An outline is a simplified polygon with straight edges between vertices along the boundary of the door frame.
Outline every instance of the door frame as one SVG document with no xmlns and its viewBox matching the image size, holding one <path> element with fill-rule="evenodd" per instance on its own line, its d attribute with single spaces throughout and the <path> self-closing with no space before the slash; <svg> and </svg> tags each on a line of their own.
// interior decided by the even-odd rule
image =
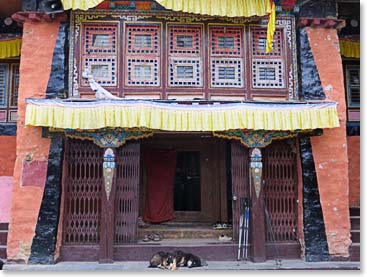
<svg viewBox="0 0 367 277">
<path fill-rule="evenodd" d="M 175 211 L 175 222 L 200 222 L 213 223 L 217 221 L 227 221 L 227 184 L 226 171 L 225 148 L 225 140 L 214 138 L 210 135 L 188 133 L 184 134 L 161 134 L 157 133 L 154 137 L 144 140 L 141 145 L 142 153 L 144 157 L 144 150 L 149 148 L 164 149 L 170 149 L 174 148 L 178 151 L 200 151 L 200 174 L 201 196 L 201 211 Z M 144 210 L 146 178 L 144 161 L 142 158 L 141 163 L 141 179 L 140 214 L 143 214 Z"/>
</svg>

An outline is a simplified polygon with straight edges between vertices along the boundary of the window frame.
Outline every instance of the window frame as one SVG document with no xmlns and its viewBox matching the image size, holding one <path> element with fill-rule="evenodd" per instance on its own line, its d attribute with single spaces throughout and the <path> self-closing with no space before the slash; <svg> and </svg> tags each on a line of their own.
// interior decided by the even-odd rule
<svg viewBox="0 0 367 277">
<path fill-rule="evenodd" d="M 18 77 L 18 85 L 16 89 L 19 94 L 19 74 L 20 58 L 9 58 L 7 59 L 0 59 L 0 65 L 6 65 L 7 71 L 7 77 L 5 81 L 6 82 L 5 87 L 5 105 L 0 107 L 0 113 L 5 113 L 5 121 L 0 121 L 0 124 L 9 123 L 17 123 L 18 101 L 18 94 L 16 100 L 17 104 L 12 106 L 12 98 L 15 92 L 14 90 L 15 82 L 14 78 Z M 18 68 L 16 72 L 18 74 L 14 74 L 14 68 Z M 14 115 L 15 119 L 11 120 Z"/>
<path fill-rule="evenodd" d="M 170 11 L 147 11 L 143 12 L 133 11 L 72 11 L 71 18 L 70 60 L 68 65 L 74 69 L 70 71 L 69 79 L 71 91 L 70 96 L 79 97 L 83 96 L 88 97 L 93 96 L 89 86 L 80 85 L 81 76 L 80 67 L 80 52 L 76 49 L 81 48 L 83 24 L 103 23 L 108 24 L 114 22 L 118 25 L 118 59 L 116 69 L 116 76 L 119 85 L 113 87 L 105 86 L 109 91 L 121 97 L 144 99 L 167 99 L 194 98 L 210 100 L 273 100 L 277 99 L 288 100 L 298 99 L 298 87 L 295 22 L 294 16 L 277 16 L 277 31 L 282 32 L 282 48 L 284 52 L 281 57 L 282 65 L 282 74 L 279 78 L 284 81 L 277 87 L 266 86 L 262 87 L 253 87 L 253 80 L 251 63 L 253 58 L 251 52 L 252 42 L 251 29 L 258 29 L 267 30 L 267 19 L 214 19 L 210 17 L 176 13 L 174 17 Z M 153 86 L 136 85 L 126 86 L 126 65 L 127 61 L 125 44 L 126 24 L 151 24 L 160 24 L 160 41 L 159 74 L 160 84 Z M 242 85 L 230 87 L 226 85 L 211 86 L 210 74 L 211 68 L 210 62 L 211 56 L 208 48 L 210 37 L 209 29 L 211 25 L 218 26 L 228 25 L 243 27 L 242 38 L 242 55 L 241 59 L 243 66 L 236 70 L 241 73 Z M 169 28 L 173 25 L 181 25 L 196 26 L 201 28 L 200 54 L 197 58 L 194 72 L 200 69 L 200 81 L 183 82 L 175 85 L 170 82 L 170 67 L 172 63 L 169 48 L 170 39 Z M 192 32 L 180 35 L 191 36 Z M 267 56 L 263 59 L 274 58 L 271 56 Z M 195 36 L 192 42 L 195 46 Z M 188 21 L 187 17 L 193 18 Z M 179 48 L 184 50 L 185 46 Z"/>
</svg>

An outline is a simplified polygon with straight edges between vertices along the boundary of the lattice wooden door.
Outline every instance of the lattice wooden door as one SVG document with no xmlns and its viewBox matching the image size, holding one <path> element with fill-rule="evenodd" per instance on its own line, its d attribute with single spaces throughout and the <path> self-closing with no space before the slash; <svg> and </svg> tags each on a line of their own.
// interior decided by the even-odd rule
<svg viewBox="0 0 367 277">
<path fill-rule="evenodd" d="M 245 197 L 249 197 L 249 155 L 248 148 L 246 148 L 236 141 L 232 141 L 231 146 L 231 162 L 232 184 L 232 195 L 237 199 L 232 201 L 233 223 L 233 236 L 235 240 L 238 240 L 239 229 L 240 207 L 240 200 Z"/>
<path fill-rule="evenodd" d="M 132 143 L 119 148 L 117 151 L 116 188 L 115 207 L 115 221 L 114 244 L 122 244 L 136 241 L 137 237 L 137 221 L 139 205 L 139 190 L 138 192 L 140 173 L 140 143 Z"/>
<path fill-rule="evenodd" d="M 298 213 L 297 200 L 297 166 L 296 153 L 286 141 L 276 141 L 263 150 L 263 177 L 265 181 L 265 186 L 264 190 L 265 194 L 265 202 L 270 216 L 272 227 L 275 237 L 276 242 L 296 242 L 298 238 L 297 217 Z M 272 241 L 269 232 L 267 232 L 267 241 Z"/>
<path fill-rule="evenodd" d="M 98 244 L 100 239 L 101 202 L 101 191 L 103 187 L 103 175 L 102 170 L 103 154 L 103 150 L 91 142 L 71 139 L 67 139 L 64 157 L 64 170 L 63 175 L 65 204 L 64 208 L 63 223 L 63 245 L 83 245 Z"/>
</svg>

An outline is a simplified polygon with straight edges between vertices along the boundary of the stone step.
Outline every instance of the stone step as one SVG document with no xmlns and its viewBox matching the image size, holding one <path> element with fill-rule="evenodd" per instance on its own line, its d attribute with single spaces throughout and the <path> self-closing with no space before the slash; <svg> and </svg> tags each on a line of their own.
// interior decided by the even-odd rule
<svg viewBox="0 0 367 277">
<path fill-rule="evenodd" d="M 351 233 L 351 239 L 353 243 L 360 243 L 360 231 L 358 230 L 359 231 L 352 230 Z"/>
<path fill-rule="evenodd" d="M 350 261 L 360 261 L 360 243 L 353 243 L 351 247 L 350 248 Z"/>
<path fill-rule="evenodd" d="M 360 217 L 358 216 L 351 216 L 350 218 L 351 226 L 351 230 L 360 230 Z"/>
<path fill-rule="evenodd" d="M 152 226 L 148 228 L 138 228 L 138 238 L 143 239 L 145 235 L 148 235 L 154 233 L 159 234 L 162 239 L 217 239 L 221 234 L 231 237 L 233 233 L 231 229 L 221 229 L 219 230 L 213 229 L 209 226 L 196 226 L 198 227 L 190 226 L 182 226 L 178 227 L 164 226 Z"/>
</svg>

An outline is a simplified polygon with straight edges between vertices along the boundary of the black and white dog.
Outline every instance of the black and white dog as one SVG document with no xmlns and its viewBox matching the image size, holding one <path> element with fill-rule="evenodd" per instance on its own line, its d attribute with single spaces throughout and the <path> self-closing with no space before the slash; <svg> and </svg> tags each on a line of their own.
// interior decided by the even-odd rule
<svg viewBox="0 0 367 277">
<path fill-rule="evenodd" d="M 190 268 L 196 267 L 200 267 L 201 265 L 201 259 L 197 256 L 190 253 L 186 253 L 182 251 L 178 250 L 179 251 L 169 252 L 158 252 L 153 255 L 150 260 L 150 264 L 149 267 L 157 267 L 163 269 L 168 269 L 175 270 L 179 267 L 184 267 L 186 266 Z"/>
</svg>

